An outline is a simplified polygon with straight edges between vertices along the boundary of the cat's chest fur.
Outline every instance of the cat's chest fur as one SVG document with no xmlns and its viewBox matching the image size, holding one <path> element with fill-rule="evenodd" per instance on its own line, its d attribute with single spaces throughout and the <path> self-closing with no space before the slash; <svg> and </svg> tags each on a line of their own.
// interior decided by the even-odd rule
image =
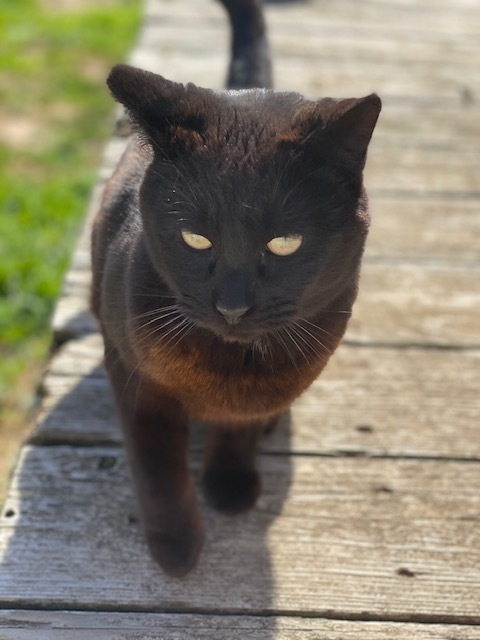
<svg viewBox="0 0 480 640">
<path fill-rule="evenodd" d="M 214 422 L 234 423 L 269 418 L 286 410 L 294 399 L 307 388 L 318 375 L 328 359 L 327 352 L 323 361 L 318 358 L 314 361 L 300 360 L 292 362 L 282 355 L 278 345 L 271 345 L 263 351 L 255 347 L 249 348 L 234 344 L 226 344 L 214 339 L 203 340 L 199 337 L 188 337 L 176 344 L 148 339 L 148 331 L 131 334 L 139 345 L 131 354 L 132 366 L 140 362 L 140 374 L 143 378 L 143 384 L 150 382 L 177 398 L 193 418 Z"/>
</svg>

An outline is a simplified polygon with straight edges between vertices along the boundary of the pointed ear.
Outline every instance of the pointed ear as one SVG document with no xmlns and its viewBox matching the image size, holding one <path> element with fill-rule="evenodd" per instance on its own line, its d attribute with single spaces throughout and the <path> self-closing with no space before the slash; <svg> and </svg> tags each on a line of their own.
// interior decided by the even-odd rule
<svg viewBox="0 0 480 640">
<path fill-rule="evenodd" d="M 381 110 L 381 100 L 375 93 L 366 97 L 358 99 L 343 100 L 338 103 L 335 111 L 336 119 L 326 125 L 326 133 L 333 143 L 338 145 L 342 153 L 360 163 L 363 169 L 365 162 L 368 146 Z"/>
<path fill-rule="evenodd" d="M 309 121 L 309 130 L 304 140 L 304 144 L 312 145 L 315 151 L 325 157 L 331 157 L 344 166 L 357 169 L 363 169 L 365 163 L 368 146 L 381 110 L 381 100 L 375 93 L 363 98 L 341 100 L 337 101 L 329 99 L 319 101 L 310 112 L 310 118 L 305 113 L 301 119 Z"/>
<path fill-rule="evenodd" d="M 107 84 L 112 94 L 118 102 L 124 105 L 131 120 L 135 124 L 151 138 L 158 139 L 172 138 L 179 134 L 180 138 L 188 136 L 188 132 L 198 135 L 205 133 L 207 116 L 210 106 L 214 100 L 214 93 L 209 90 L 199 88 L 192 84 L 184 85 L 166 80 L 162 76 L 125 65 L 117 65 L 112 70 L 107 80 Z"/>
</svg>

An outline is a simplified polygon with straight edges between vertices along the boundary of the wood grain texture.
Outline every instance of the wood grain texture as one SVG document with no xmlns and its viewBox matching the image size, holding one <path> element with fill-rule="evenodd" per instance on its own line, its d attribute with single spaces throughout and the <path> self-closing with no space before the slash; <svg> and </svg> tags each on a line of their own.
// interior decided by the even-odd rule
<svg viewBox="0 0 480 640">
<path fill-rule="evenodd" d="M 391 40 L 401 38 L 405 31 L 409 39 L 437 40 L 443 36 L 463 42 L 468 46 L 473 40 L 473 46 L 478 46 L 475 36 L 480 28 L 480 18 L 476 4 L 468 0 L 460 0 L 457 4 L 447 0 L 439 4 L 430 1 L 419 6 L 415 1 L 389 0 L 381 3 L 367 2 L 360 5 L 353 0 L 315 0 L 306 5 L 293 5 L 285 4 L 266 7 L 268 23 L 277 26 L 283 24 L 285 29 L 290 30 L 293 22 L 298 29 L 313 29 L 312 18 L 316 18 L 315 22 L 318 27 L 340 25 L 351 27 L 353 32 L 360 30 L 374 31 L 380 39 L 384 33 L 389 35 Z M 145 11 L 151 25 L 156 20 L 162 19 L 167 23 L 204 20 L 212 23 L 217 21 L 219 34 L 224 30 L 225 18 L 220 8 L 213 3 L 205 5 L 201 2 L 181 3 L 177 6 L 152 0 L 148 0 Z M 386 27 L 382 33 L 378 31 L 379 26 Z"/>
<path fill-rule="evenodd" d="M 478 71 L 472 51 L 478 48 L 478 12 L 474 6 L 447 7 L 437 13 L 430 7 L 382 3 L 381 7 L 366 2 L 363 8 L 350 0 L 344 3 L 317 2 L 304 5 L 283 3 L 267 9 L 267 19 L 271 36 L 277 88 L 304 91 L 313 95 L 359 95 L 378 89 L 385 96 L 422 101 L 429 97 L 435 101 L 462 105 L 469 90 L 475 91 L 478 84 Z M 132 58 L 133 63 L 164 74 L 166 69 L 178 79 L 220 88 L 224 80 L 228 39 L 225 19 L 220 8 L 212 3 L 207 9 L 201 2 L 179 8 L 152 2 L 147 6 L 150 28 L 145 31 L 145 47 L 138 50 Z M 203 40 L 202 33 L 210 34 Z"/>
<path fill-rule="evenodd" d="M 348 336 L 352 339 L 368 342 L 395 345 L 421 344 L 426 345 L 460 345 L 466 347 L 480 347 L 480 329 L 478 323 L 478 310 L 480 306 L 480 262 L 451 264 L 433 264 L 426 261 L 419 264 L 384 259 L 376 262 L 367 259 L 363 265 L 359 297 L 355 303 L 353 316 L 348 327 Z M 96 330 L 97 325 L 87 313 L 90 282 L 90 274 L 85 271 L 74 271 L 67 277 L 64 296 L 59 302 L 53 324 L 54 330 L 59 337 L 72 337 Z"/>
<path fill-rule="evenodd" d="M 234 518 L 223 517 L 204 507 L 209 537 L 198 568 L 184 580 L 167 579 L 149 559 L 140 529 L 122 452 L 117 448 L 25 447 L 4 510 L 0 528 L 0 603 L 15 602 L 18 607 L 95 608 L 217 612 L 253 614 L 326 615 L 334 610 L 337 617 L 369 616 L 386 619 L 479 624 L 480 576 L 480 480 L 477 463 L 350 459 L 326 459 L 298 456 L 262 456 L 260 463 L 264 491 L 255 510 Z"/>
<path fill-rule="evenodd" d="M 359 640 L 384 640 L 388 638 L 394 640 L 448 640 L 479 640 L 480 628 L 468 626 L 345 621 L 288 617 L 216 616 L 162 614 L 65 612 L 0 610 L 0 631 L 2 640 L 32 640 L 32 632 L 36 640 L 140 640 L 226 640 L 268 640 L 272 638 L 279 640 Z"/>
<path fill-rule="evenodd" d="M 72 260 L 71 266 L 66 276 L 62 293 L 55 308 L 51 324 L 55 341 L 62 343 L 72 338 L 98 330 L 96 323 L 88 312 L 90 279 L 90 231 L 93 218 L 98 211 L 105 180 L 110 177 L 126 146 L 127 140 L 118 136 L 112 138 L 105 147 L 98 183 L 92 193 L 86 215 L 84 227 L 78 241 Z"/>
<path fill-rule="evenodd" d="M 480 250 L 470 239 L 480 232 L 480 220 L 478 214 L 478 201 L 466 194 L 444 198 L 437 194 L 428 194 L 424 196 L 408 192 L 392 191 L 389 195 L 385 189 L 374 191 L 370 195 L 370 212 L 373 220 L 367 243 L 366 261 L 382 257 L 386 259 L 401 258 L 407 261 L 439 262 L 449 260 L 460 264 L 467 262 L 471 264 L 480 263 Z M 83 279 L 79 288 L 86 289 L 90 283 L 90 217 L 88 217 L 65 279 L 65 294 L 74 293 L 74 283 Z M 92 215 L 97 209 L 97 199 L 92 198 Z"/>
<path fill-rule="evenodd" d="M 389 28 L 380 33 L 373 27 L 360 26 L 356 30 L 352 25 L 322 24 L 295 21 L 295 31 L 285 21 L 274 17 L 269 24 L 270 37 L 278 79 L 282 82 L 282 68 L 284 61 L 306 63 L 314 68 L 319 61 L 334 68 L 342 65 L 370 67 L 391 68 L 412 64 L 413 76 L 428 69 L 438 60 L 444 50 L 445 42 L 417 32 L 416 37 L 411 37 L 407 48 L 397 32 L 393 35 Z M 182 19 L 178 17 L 151 24 L 144 34 L 144 43 L 150 52 L 160 48 L 168 51 L 181 61 L 193 55 L 216 57 L 221 61 L 227 58 L 227 29 L 219 33 L 224 16 L 217 20 L 189 16 Z M 479 71 L 472 54 L 472 49 L 480 53 L 480 47 L 474 42 L 466 44 L 453 39 L 450 47 L 448 60 L 442 69 L 451 72 L 461 66 L 465 81 L 477 79 Z M 166 76 L 167 71 L 161 68 L 161 61 L 157 71 Z"/>
<path fill-rule="evenodd" d="M 480 325 L 478 321 L 478 310 L 480 306 L 480 266 L 465 267 L 461 263 L 438 266 L 426 263 L 422 265 L 403 263 L 367 263 L 363 266 L 359 294 L 348 329 L 348 337 L 365 342 L 380 342 L 392 345 L 412 344 L 439 345 L 480 346 Z"/>
<path fill-rule="evenodd" d="M 402 190 L 421 194 L 427 192 L 435 192 L 442 193 L 459 192 L 463 194 L 471 192 L 478 196 L 480 189 L 479 179 L 480 161 L 480 151 L 478 147 L 473 149 L 464 148 L 460 150 L 450 149 L 442 153 L 440 149 L 411 147 L 405 139 L 402 144 L 402 153 L 399 153 L 399 141 L 394 139 L 390 142 L 382 144 L 380 140 L 372 145 L 369 154 L 365 175 L 366 187 L 376 191 L 385 190 Z"/>
<path fill-rule="evenodd" d="M 480 236 L 479 202 L 475 199 L 450 199 L 438 197 L 419 198 L 407 193 L 402 197 L 398 194 L 385 197 L 376 193 L 370 195 L 370 212 L 373 220 L 367 243 L 366 261 L 383 259 L 410 262 L 415 262 L 421 266 L 426 263 L 436 263 L 475 264 L 480 263 L 480 248 L 470 240 Z"/>
<path fill-rule="evenodd" d="M 353 347 L 345 344 L 337 352 L 322 375 L 303 396 L 294 403 L 290 418 L 284 417 L 276 431 L 263 441 L 262 450 L 273 453 L 302 453 L 326 455 L 350 455 L 359 454 L 379 456 L 430 457 L 480 459 L 480 443 L 477 418 L 480 414 L 480 397 L 478 393 L 478 374 L 480 362 L 480 351 L 463 351 Z M 50 364 L 49 372 L 44 381 L 43 400 L 33 441 L 48 443 L 120 443 L 122 438 L 112 392 L 102 365 L 102 341 L 97 333 L 65 344 Z M 194 428 L 194 444 L 198 447 L 201 443 Z"/>
</svg>

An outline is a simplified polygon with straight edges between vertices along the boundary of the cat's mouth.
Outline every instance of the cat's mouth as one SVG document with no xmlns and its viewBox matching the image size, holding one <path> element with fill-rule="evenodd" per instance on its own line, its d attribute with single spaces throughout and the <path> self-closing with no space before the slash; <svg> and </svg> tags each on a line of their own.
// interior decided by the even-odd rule
<svg viewBox="0 0 480 640">
<path fill-rule="evenodd" d="M 254 343 L 258 341 L 264 334 L 260 335 L 258 332 L 254 333 L 250 332 L 241 332 L 237 330 L 229 332 L 227 328 L 227 331 L 221 333 L 215 332 L 216 336 L 221 339 L 225 342 L 230 343 L 235 343 L 245 345 L 249 345 Z"/>
<path fill-rule="evenodd" d="M 224 318 L 220 316 L 216 318 L 199 317 L 188 313 L 183 314 L 199 328 L 206 330 L 217 338 L 227 343 L 235 343 L 245 345 L 250 345 L 256 342 L 265 336 L 267 332 L 258 326 L 255 326 L 252 321 L 244 319 L 233 325 L 226 322 Z"/>
<path fill-rule="evenodd" d="M 236 343 L 244 345 L 249 345 L 254 343 L 265 336 L 265 332 L 251 326 L 243 325 L 240 323 L 234 326 L 229 325 L 221 319 L 216 323 L 205 327 L 214 333 L 216 337 L 227 343 Z"/>
</svg>

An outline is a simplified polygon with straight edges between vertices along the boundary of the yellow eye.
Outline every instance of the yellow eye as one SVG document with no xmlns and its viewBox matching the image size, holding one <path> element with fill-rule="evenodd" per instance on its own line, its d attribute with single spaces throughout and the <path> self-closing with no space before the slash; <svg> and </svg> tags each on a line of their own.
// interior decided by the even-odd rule
<svg viewBox="0 0 480 640">
<path fill-rule="evenodd" d="M 300 235 L 287 235 L 289 236 L 276 237 L 271 240 L 267 245 L 267 247 L 271 253 L 280 256 L 287 256 L 292 254 L 296 252 L 300 247 L 303 241 L 303 237 Z"/>
<path fill-rule="evenodd" d="M 190 232 L 186 230 L 182 230 L 181 233 L 182 238 L 187 245 L 192 248 L 199 250 L 203 250 L 208 249 L 212 247 L 212 243 L 205 237 L 201 235 Z"/>
</svg>

